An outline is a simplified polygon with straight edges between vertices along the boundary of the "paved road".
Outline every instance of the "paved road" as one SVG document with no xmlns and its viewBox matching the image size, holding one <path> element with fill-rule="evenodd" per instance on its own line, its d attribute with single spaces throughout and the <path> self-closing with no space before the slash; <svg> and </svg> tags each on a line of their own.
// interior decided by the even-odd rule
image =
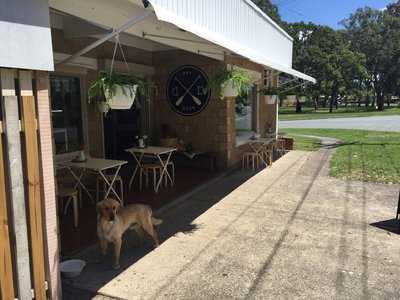
<svg viewBox="0 0 400 300">
<path fill-rule="evenodd" d="M 88 289 L 114 299 L 327 299 L 400 299 L 399 236 L 379 228 L 385 223 L 373 224 L 381 221 L 393 219 L 398 186 L 339 180 L 328 177 L 330 150 L 322 149 L 316 152 L 291 152 L 276 162 L 272 167 L 262 171 L 249 179 L 246 171 L 236 172 L 211 185 L 160 215 L 165 222 L 157 228 L 163 243 L 153 252 L 148 243 L 141 247 L 134 247 L 129 240 L 134 235 L 127 232 L 122 251 L 121 271 L 112 271 L 110 258 L 99 264 L 90 261 L 100 251 L 88 252 L 85 259 L 88 263 L 82 275 L 69 283 L 82 289 Z M 78 296 L 69 299 L 86 299 Z"/>
<path fill-rule="evenodd" d="M 287 121 L 279 121 L 279 128 L 317 128 L 352 129 L 372 130 L 383 131 L 389 131 L 400 132 L 400 116 L 379 116 L 377 117 L 370 117 L 348 118 L 337 118 L 327 119 L 309 120 Z"/>
</svg>

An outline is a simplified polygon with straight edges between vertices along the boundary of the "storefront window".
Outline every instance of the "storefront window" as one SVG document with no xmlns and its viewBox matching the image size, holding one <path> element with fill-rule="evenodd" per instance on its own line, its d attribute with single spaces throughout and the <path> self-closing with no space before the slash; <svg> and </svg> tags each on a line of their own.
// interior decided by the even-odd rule
<svg viewBox="0 0 400 300">
<path fill-rule="evenodd" d="M 257 130 L 257 117 L 256 119 L 257 111 L 257 90 L 255 85 L 248 93 L 243 95 L 239 95 L 236 99 L 236 104 L 235 108 L 236 114 L 236 130 L 238 139 L 243 138 L 247 138 L 254 134 Z"/>
<path fill-rule="evenodd" d="M 74 152 L 80 150 L 83 144 L 82 123 L 81 97 L 80 88 L 80 79 L 75 77 L 57 76 L 52 76 L 50 80 L 51 84 L 51 91 L 53 131 L 56 154 L 61 154 Z"/>
</svg>

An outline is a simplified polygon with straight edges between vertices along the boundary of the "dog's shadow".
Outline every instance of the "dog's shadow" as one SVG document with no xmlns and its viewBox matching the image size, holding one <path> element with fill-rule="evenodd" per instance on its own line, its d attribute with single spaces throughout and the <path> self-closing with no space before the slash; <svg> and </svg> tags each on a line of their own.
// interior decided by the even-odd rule
<svg viewBox="0 0 400 300">
<path fill-rule="evenodd" d="M 80 276 L 73 279 L 63 279 L 63 284 L 73 286 L 77 284 L 82 285 L 84 282 L 85 288 L 94 292 L 106 283 L 117 276 L 136 262 L 155 249 L 150 237 L 145 233 L 144 241 L 141 242 L 137 234 L 134 230 L 129 230 L 123 234 L 123 242 L 121 250 L 120 267 L 118 270 L 112 269 L 113 253 L 113 246 L 110 242 L 106 257 L 101 257 L 99 244 L 90 247 L 73 257 L 85 260 L 87 264 Z M 162 229 L 159 234 L 160 236 L 161 243 L 176 232 L 176 222 L 170 227 L 168 223 L 164 223 Z M 200 228 L 200 226 L 186 223 L 180 228 L 180 232 L 186 234 L 191 234 Z"/>
</svg>

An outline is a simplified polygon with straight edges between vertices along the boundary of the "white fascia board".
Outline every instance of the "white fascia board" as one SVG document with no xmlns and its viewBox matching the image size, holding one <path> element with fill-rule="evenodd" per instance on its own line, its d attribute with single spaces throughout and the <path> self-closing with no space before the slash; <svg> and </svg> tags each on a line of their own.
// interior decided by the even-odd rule
<svg viewBox="0 0 400 300">
<path fill-rule="evenodd" d="M 315 83 L 315 79 L 309 76 L 291 68 L 292 52 L 292 42 L 286 32 L 279 28 L 281 32 L 280 33 L 283 39 L 290 43 L 290 51 L 286 53 L 289 57 L 290 64 L 288 65 L 288 61 L 282 64 L 278 61 L 274 61 L 262 55 L 258 49 L 253 49 L 244 44 L 239 41 L 235 41 L 230 38 L 210 29 L 206 26 L 200 25 L 174 11 L 170 6 L 165 6 L 165 0 L 150 0 L 158 19 L 165 22 L 173 24 L 176 26 L 201 38 L 209 41 L 214 44 L 229 50 L 267 68 L 274 69 L 281 72 L 287 73 L 293 76 Z M 264 13 L 263 17 L 266 17 Z"/>
<path fill-rule="evenodd" d="M 54 71 L 52 44 L 49 16 L 49 9 L 47 0 L 15 0 L 13 1 L 0 1 L 0 67 L 16 68 L 33 70 Z"/>
</svg>

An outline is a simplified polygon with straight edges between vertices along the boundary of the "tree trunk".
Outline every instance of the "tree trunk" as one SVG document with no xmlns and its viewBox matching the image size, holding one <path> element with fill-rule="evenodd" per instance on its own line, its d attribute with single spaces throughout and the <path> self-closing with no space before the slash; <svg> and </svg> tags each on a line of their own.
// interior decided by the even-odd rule
<svg viewBox="0 0 400 300">
<path fill-rule="evenodd" d="M 318 109 L 318 98 L 320 97 L 316 96 L 314 99 L 314 108 L 316 112 Z"/>
<path fill-rule="evenodd" d="M 333 105 L 336 103 L 337 106 L 337 100 L 338 96 L 337 89 L 335 88 L 333 88 L 332 94 L 330 98 L 330 102 L 329 111 L 331 114 L 333 111 Z"/>
<path fill-rule="evenodd" d="M 369 106 L 370 100 L 370 96 L 368 93 L 367 96 L 365 98 L 365 107 L 368 108 Z"/>
<path fill-rule="evenodd" d="M 322 103 L 323 108 L 326 108 L 327 104 L 327 99 L 328 101 L 327 96 L 324 96 L 324 99 Z"/>
<path fill-rule="evenodd" d="M 296 95 L 296 113 L 302 113 L 302 106 L 301 102 L 300 102 L 298 97 Z"/>
<path fill-rule="evenodd" d="M 333 95 L 330 97 L 329 112 L 332 113 L 333 111 L 333 106 L 335 97 Z"/>
<path fill-rule="evenodd" d="M 381 92 L 377 94 L 377 110 L 382 111 L 384 110 L 384 102 L 385 98 L 383 93 Z"/>
</svg>

